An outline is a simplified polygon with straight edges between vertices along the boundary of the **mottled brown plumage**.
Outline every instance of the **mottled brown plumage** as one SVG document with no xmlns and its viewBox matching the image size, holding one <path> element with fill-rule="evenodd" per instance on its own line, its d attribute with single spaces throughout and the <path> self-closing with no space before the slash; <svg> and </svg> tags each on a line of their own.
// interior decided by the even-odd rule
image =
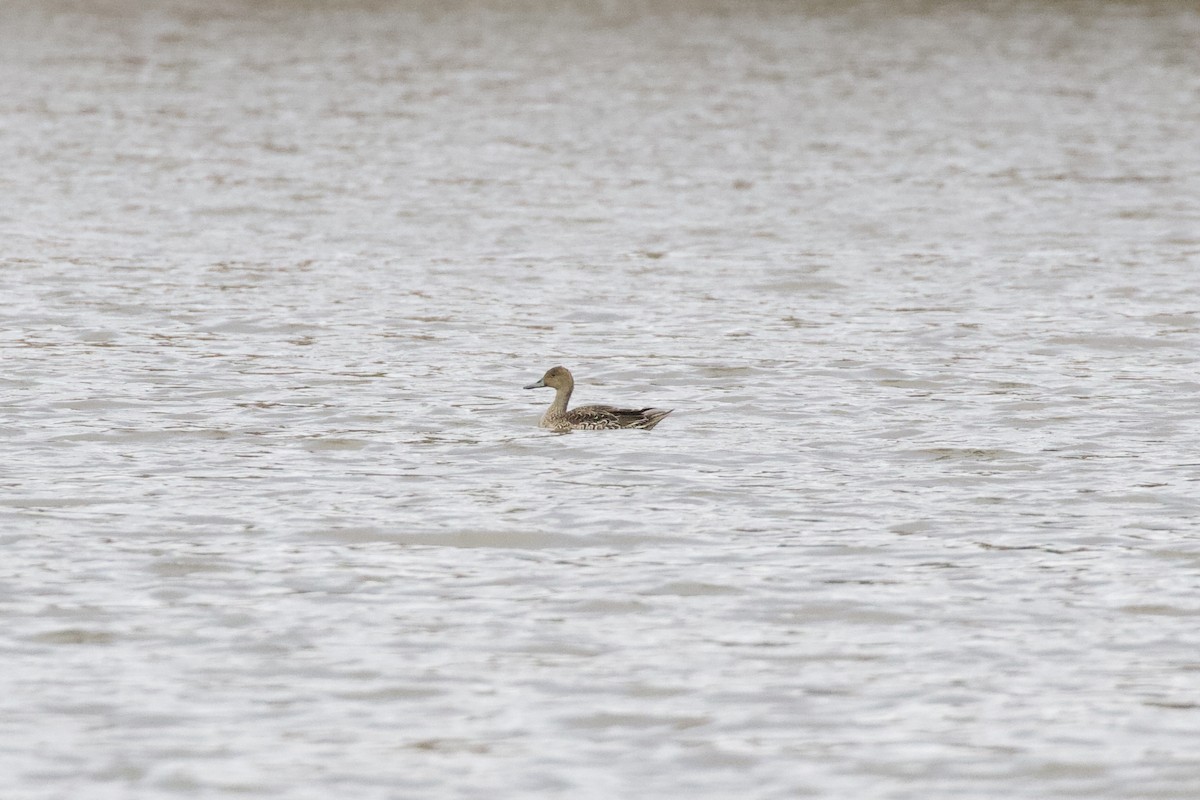
<svg viewBox="0 0 1200 800">
<path fill-rule="evenodd" d="M 558 431 L 619 429 L 624 428 L 651 429 L 673 410 L 648 407 L 639 409 L 623 408 L 606 405 L 590 405 L 568 410 L 567 406 L 574 387 L 573 377 L 567 369 L 561 366 L 556 366 L 547 371 L 539 381 L 524 387 L 528 389 L 546 387 L 554 388 L 556 392 L 555 398 L 539 422 L 540 427 Z"/>
</svg>

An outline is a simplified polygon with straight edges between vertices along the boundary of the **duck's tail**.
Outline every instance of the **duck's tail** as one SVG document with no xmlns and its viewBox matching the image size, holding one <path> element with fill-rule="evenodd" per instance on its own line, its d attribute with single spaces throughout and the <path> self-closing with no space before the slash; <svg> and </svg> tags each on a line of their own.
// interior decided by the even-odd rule
<svg viewBox="0 0 1200 800">
<path fill-rule="evenodd" d="M 673 409 L 646 408 L 642 412 L 643 417 L 646 423 L 638 427 L 649 430 L 655 427 L 659 422 L 673 411 Z"/>
</svg>

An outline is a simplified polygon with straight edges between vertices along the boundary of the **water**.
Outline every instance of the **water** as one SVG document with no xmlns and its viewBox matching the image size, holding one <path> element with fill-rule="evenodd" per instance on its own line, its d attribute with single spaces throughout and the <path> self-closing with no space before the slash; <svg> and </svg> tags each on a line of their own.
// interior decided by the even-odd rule
<svg viewBox="0 0 1200 800">
<path fill-rule="evenodd" d="M 1200 13 L 1193 4 L 668 4 L 70 3 L 6 4 L 0 23 L 0 298 L 0 543 L 0 795 L 8 800 L 207 797 L 1171 798 L 1200 796 L 1200 425 L 1197 421 L 1200 239 Z M 549 434 L 535 427 L 549 394 L 519 389 L 559 362 L 575 371 L 578 400 L 675 407 L 654 432 Z"/>
</svg>

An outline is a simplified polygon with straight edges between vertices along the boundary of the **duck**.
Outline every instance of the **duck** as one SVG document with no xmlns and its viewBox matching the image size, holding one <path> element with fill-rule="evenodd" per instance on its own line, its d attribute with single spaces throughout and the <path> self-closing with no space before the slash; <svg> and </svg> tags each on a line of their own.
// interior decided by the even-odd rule
<svg viewBox="0 0 1200 800">
<path fill-rule="evenodd" d="M 568 410 L 567 406 L 574 388 L 574 379 L 569 370 L 562 366 L 555 366 L 548 370 L 541 379 L 524 387 L 525 389 L 554 388 L 556 392 L 553 402 L 540 419 L 539 426 L 559 432 L 574 430 L 651 429 L 674 410 L 648 407 L 637 409 L 617 407 L 608 405 L 595 405 L 583 406 Z"/>
</svg>

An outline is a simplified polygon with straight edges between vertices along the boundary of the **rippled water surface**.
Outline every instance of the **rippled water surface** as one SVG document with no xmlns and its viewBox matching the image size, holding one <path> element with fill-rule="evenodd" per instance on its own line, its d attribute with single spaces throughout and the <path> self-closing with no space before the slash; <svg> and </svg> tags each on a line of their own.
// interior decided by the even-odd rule
<svg viewBox="0 0 1200 800">
<path fill-rule="evenodd" d="M 0 547 L 0 797 L 7 798 L 905 798 L 1197 798 L 1200 787 L 1200 11 L 1191 3 L 865 4 L 735 3 L 78 3 L 56 0 L 0 10 Z M 548 433 L 535 427 L 550 395 L 519 388 L 559 362 L 576 373 L 576 400 L 675 407 L 655 431 Z"/>
</svg>

